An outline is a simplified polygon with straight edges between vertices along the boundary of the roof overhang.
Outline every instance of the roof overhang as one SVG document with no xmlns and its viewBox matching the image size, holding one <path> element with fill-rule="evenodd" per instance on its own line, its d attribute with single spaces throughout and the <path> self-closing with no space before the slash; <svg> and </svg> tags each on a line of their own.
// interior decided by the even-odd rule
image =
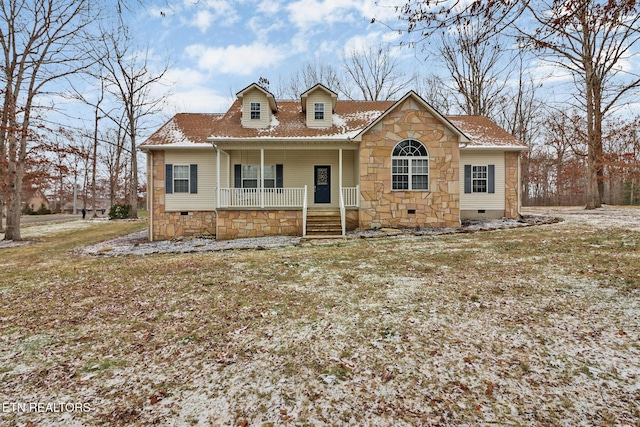
<svg viewBox="0 0 640 427">
<path fill-rule="evenodd" d="M 182 144 L 184 145 L 176 144 L 169 144 L 147 145 L 141 145 L 137 148 L 143 152 L 151 151 L 164 150 L 174 150 L 181 149 L 179 150 L 206 149 L 210 149 L 213 147 L 207 143 L 198 143 L 196 144 Z"/>
<path fill-rule="evenodd" d="M 524 146 L 517 145 L 507 145 L 485 146 L 471 146 L 467 145 L 460 147 L 461 151 L 528 151 L 528 147 Z"/>
</svg>

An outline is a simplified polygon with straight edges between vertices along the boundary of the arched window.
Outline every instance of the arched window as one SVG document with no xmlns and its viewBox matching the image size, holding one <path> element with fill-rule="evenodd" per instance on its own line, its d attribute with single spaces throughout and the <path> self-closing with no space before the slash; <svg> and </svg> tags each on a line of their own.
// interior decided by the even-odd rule
<svg viewBox="0 0 640 427">
<path fill-rule="evenodd" d="M 394 148 L 392 154 L 392 190 L 404 190 L 429 191 L 429 160 L 428 153 L 423 144 L 418 141 L 411 139 L 400 141 Z"/>
</svg>

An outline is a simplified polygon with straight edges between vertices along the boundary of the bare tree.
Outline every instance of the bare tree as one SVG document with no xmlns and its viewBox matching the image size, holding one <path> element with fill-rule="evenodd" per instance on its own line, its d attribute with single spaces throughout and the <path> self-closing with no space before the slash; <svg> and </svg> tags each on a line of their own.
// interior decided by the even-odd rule
<svg viewBox="0 0 640 427">
<path fill-rule="evenodd" d="M 452 107 L 452 101 L 453 95 L 451 90 L 444 80 L 439 76 L 435 74 L 432 74 L 424 78 L 417 77 L 414 84 L 414 88 L 417 93 L 437 110 L 443 114 L 450 114 Z"/>
<path fill-rule="evenodd" d="M 111 207 L 116 204 L 119 199 L 124 198 L 123 189 L 125 187 L 123 181 L 123 172 L 125 169 L 125 164 L 129 162 L 125 148 L 126 139 L 124 135 L 124 126 L 116 126 L 113 128 L 109 129 L 103 139 L 107 141 L 101 155 L 101 159 L 107 169 L 108 181 L 108 193 Z"/>
<path fill-rule="evenodd" d="M 329 64 L 317 62 L 309 62 L 291 76 L 288 82 L 279 90 L 280 94 L 293 99 L 297 99 L 302 93 L 319 83 L 340 94 L 344 95 L 349 92 L 344 83 L 344 79 L 341 75 L 339 70 Z"/>
<path fill-rule="evenodd" d="M 123 112 L 122 116 L 107 112 L 107 116 L 117 125 L 121 125 L 129 144 L 128 150 L 130 154 L 130 181 L 128 198 L 132 208 L 132 216 L 137 218 L 138 194 L 138 177 L 137 146 L 138 136 L 146 130 L 145 120 L 158 112 L 166 98 L 167 93 L 155 94 L 154 90 L 161 84 L 164 76 L 169 68 L 168 62 L 156 71 L 152 69 L 149 57 L 149 49 L 136 50 L 132 40 L 126 28 L 122 28 L 117 32 L 104 32 L 102 57 L 98 59 L 105 72 L 104 77 L 107 90 L 114 96 Z"/>
<path fill-rule="evenodd" d="M 416 76 L 406 74 L 401 68 L 396 57 L 392 54 L 391 47 L 380 45 L 361 50 L 353 49 L 343 56 L 343 65 L 346 73 L 356 87 L 355 91 L 365 100 L 389 100 L 408 89 L 414 80 Z M 355 98 L 348 93 L 350 99 Z"/>
<path fill-rule="evenodd" d="M 3 86 L 3 98 L 0 131 L 0 153 L 3 163 L 0 178 L 6 187 L 7 221 L 4 240 L 20 240 L 21 194 L 34 111 L 37 107 L 36 100 L 51 82 L 76 72 L 82 67 L 83 51 L 78 49 L 80 41 L 85 37 L 84 30 L 98 13 L 93 2 L 86 0 L 10 0 L 2 2 L 0 9 L 0 46 L 2 50 L 1 76 L 0 81 Z"/>
<path fill-rule="evenodd" d="M 506 91 L 507 82 L 513 70 L 510 50 L 505 48 L 503 37 L 496 35 L 490 38 L 485 37 L 486 26 L 491 26 L 495 18 L 485 16 L 450 28 L 441 33 L 441 40 L 438 50 L 449 72 L 454 83 L 454 88 L 460 96 L 458 106 L 466 115 L 480 115 L 494 117 L 502 104 L 502 98 Z"/>
</svg>

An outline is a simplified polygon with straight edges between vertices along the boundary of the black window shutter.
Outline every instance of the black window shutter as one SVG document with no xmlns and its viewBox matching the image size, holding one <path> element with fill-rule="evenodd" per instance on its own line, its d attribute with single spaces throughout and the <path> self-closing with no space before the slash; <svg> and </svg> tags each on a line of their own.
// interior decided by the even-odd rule
<svg viewBox="0 0 640 427">
<path fill-rule="evenodd" d="M 234 164 L 234 187 L 237 188 L 242 188 L 242 184 L 241 177 L 242 179 L 241 172 L 241 166 L 240 164 L 236 164 L 235 166 Z"/>
<path fill-rule="evenodd" d="M 278 188 L 283 188 L 283 165 L 281 164 L 276 164 L 276 183 L 275 187 Z"/>
<path fill-rule="evenodd" d="M 197 194 L 198 190 L 198 179 L 197 181 L 198 173 L 198 165 L 196 164 L 190 164 L 190 193 L 193 194 Z"/>
<path fill-rule="evenodd" d="M 171 164 L 166 164 L 165 167 L 165 194 L 172 194 L 173 192 L 173 165 Z"/>
<path fill-rule="evenodd" d="M 472 191 L 472 187 L 471 183 L 472 179 L 471 169 L 471 165 L 464 165 L 464 193 L 471 193 Z"/>
<path fill-rule="evenodd" d="M 495 193 L 495 165 L 488 165 L 488 193 Z"/>
</svg>

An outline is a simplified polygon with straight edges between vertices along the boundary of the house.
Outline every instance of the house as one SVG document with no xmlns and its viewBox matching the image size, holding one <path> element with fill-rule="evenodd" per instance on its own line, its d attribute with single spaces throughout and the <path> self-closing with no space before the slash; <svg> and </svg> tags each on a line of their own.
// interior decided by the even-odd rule
<svg viewBox="0 0 640 427">
<path fill-rule="evenodd" d="M 38 187 L 37 189 L 29 189 L 24 191 L 22 196 L 25 201 L 24 203 L 23 212 L 31 212 L 50 213 L 50 205 L 48 199 Z"/>
<path fill-rule="evenodd" d="M 346 230 L 386 227 L 430 227 L 459 226 L 463 219 L 518 217 L 520 204 L 520 154 L 527 147 L 485 116 L 443 116 L 412 90 L 397 101 L 343 101 L 330 89 L 319 83 L 303 93 L 298 100 L 277 100 L 269 91 L 257 84 L 252 84 L 237 93 L 237 98 L 225 114 L 177 114 L 139 146 L 147 155 L 147 173 L 150 240 L 169 239 L 177 236 L 211 234 L 221 239 L 274 235 L 299 235 L 332 231 L 343 235 Z"/>
</svg>

